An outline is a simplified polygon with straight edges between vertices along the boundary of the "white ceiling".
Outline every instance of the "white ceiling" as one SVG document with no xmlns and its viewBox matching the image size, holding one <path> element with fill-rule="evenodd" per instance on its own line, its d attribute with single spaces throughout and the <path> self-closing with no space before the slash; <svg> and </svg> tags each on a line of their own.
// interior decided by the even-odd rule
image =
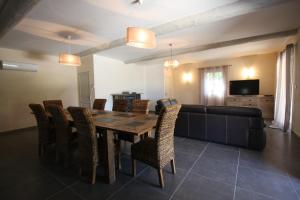
<svg viewBox="0 0 300 200">
<path fill-rule="evenodd" d="M 131 0 L 43 0 L 34 7 L 26 17 L 12 30 L 5 35 L 0 41 L 0 47 L 10 48 L 56 55 L 60 52 L 68 49 L 67 41 L 62 37 L 68 33 L 72 33 L 74 40 L 71 41 L 73 53 L 78 53 L 91 48 L 103 45 L 125 36 L 126 27 L 131 26 L 138 26 L 150 28 L 159 26 L 166 23 L 192 15 L 200 13 L 205 13 L 217 8 L 241 2 L 237 0 L 190 0 L 186 1 L 178 0 L 144 0 L 144 4 L 140 6 L 131 4 Z M 155 54 L 168 50 L 168 43 L 174 43 L 174 48 L 183 48 L 264 34 L 292 29 L 300 27 L 300 0 L 294 0 L 286 3 L 273 6 L 245 14 L 218 20 L 212 20 L 201 25 L 183 29 L 163 34 L 158 36 L 158 47 L 152 50 L 138 49 L 126 46 L 121 46 L 99 52 L 98 54 L 120 60 L 125 61 Z M 242 45 L 243 49 L 232 47 L 221 53 L 219 49 L 179 56 L 184 60 L 196 60 L 217 57 L 221 54 L 230 56 L 233 55 L 254 53 L 259 51 L 264 52 L 277 51 L 287 42 L 286 38 L 282 38 L 271 41 L 264 41 Z M 254 6 L 248 0 L 249 7 Z M 209 56 L 204 56 L 208 52 Z"/>
</svg>

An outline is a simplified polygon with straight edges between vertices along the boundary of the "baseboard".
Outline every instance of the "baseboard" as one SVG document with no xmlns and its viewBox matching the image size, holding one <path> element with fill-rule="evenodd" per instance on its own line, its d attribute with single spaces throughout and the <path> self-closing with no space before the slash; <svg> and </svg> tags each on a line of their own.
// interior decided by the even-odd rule
<svg viewBox="0 0 300 200">
<path fill-rule="evenodd" d="M 297 136 L 300 137 L 300 133 L 296 133 L 293 129 L 291 132 Z"/>
<path fill-rule="evenodd" d="M 24 128 L 11 130 L 7 131 L 0 132 L 0 134 L 8 134 L 17 133 L 23 131 L 33 130 L 37 128 L 36 126 L 31 126 L 33 127 L 28 127 Z"/>
</svg>

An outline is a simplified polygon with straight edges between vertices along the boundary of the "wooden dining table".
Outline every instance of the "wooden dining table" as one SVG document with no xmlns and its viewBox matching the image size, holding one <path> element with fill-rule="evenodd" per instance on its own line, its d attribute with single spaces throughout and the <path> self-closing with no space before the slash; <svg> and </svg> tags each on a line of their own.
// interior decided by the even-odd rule
<svg viewBox="0 0 300 200">
<path fill-rule="evenodd" d="M 104 145 L 105 145 L 104 149 L 105 153 L 104 152 L 105 159 L 104 165 L 105 172 L 106 182 L 110 184 L 114 183 L 116 180 L 115 166 L 114 135 L 114 131 L 121 131 L 127 134 L 138 136 L 144 135 L 145 133 L 150 132 L 156 125 L 157 120 L 157 116 L 153 114 L 144 114 L 124 112 L 106 111 L 96 110 L 92 110 L 92 115 L 94 123 L 97 128 L 101 128 L 103 130 L 104 140 Z M 70 121 L 73 121 L 72 117 L 68 114 L 67 114 Z"/>
</svg>

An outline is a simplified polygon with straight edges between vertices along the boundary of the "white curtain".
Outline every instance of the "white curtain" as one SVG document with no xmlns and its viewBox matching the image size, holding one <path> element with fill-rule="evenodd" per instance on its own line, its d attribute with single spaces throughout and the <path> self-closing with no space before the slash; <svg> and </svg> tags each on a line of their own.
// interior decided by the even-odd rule
<svg viewBox="0 0 300 200">
<path fill-rule="evenodd" d="M 292 43 L 286 47 L 286 49 L 278 55 L 277 62 L 277 77 L 275 101 L 275 105 L 274 120 L 270 127 L 275 128 L 279 128 L 285 132 L 290 131 L 291 127 L 292 120 L 293 102 L 293 92 L 295 65 L 295 47 Z"/>
<path fill-rule="evenodd" d="M 216 67 L 210 67 L 202 69 L 200 69 L 200 103 L 204 105 L 216 105 L 218 106 L 225 105 L 225 99 L 227 95 L 227 82 L 228 66 L 218 66 Z"/>
</svg>

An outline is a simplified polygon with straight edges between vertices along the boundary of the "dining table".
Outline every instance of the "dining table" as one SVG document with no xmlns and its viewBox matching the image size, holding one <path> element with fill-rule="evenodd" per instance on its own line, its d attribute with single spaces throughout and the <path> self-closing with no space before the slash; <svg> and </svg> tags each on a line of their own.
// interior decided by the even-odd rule
<svg viewBox="0 0 300 200">
<path fill-rule="evenodd" d="M 120 131 L 125 134 L 128 134 L 136 136 L 141 136 L 152 131 L 152 130 L 156 125 L 157 120 L 157 116 L 153 114 L 145 114 L 125 112 L 108 111 L 100 110 L 92 110 L 92 117 L 96 128 L 100 128 L 104 138 L 104 161 L 105 179 L 107 183 L 112 184 L 116 181 L 115 152 L 114 147 L 115 149 L 114 142 L 114 134 L 116 131 Z M 67 113 L 68 119 L 72 122 L 73 120 L 70 114 Z"/>
</svg>

